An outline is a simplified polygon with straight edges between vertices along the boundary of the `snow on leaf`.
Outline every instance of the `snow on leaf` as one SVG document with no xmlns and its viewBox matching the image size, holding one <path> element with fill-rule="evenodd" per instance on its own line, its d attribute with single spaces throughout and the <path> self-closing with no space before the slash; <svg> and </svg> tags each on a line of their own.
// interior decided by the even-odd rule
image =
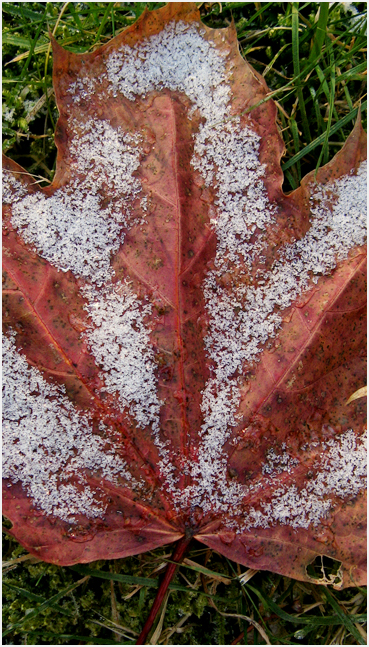
<svg viewBox="0 0 369 647">
<path fill-rule="evenodd" d="M 12 335 L 4 338 L 3 350 L 4 358 L 3 368 L 4 376 L 3 408 L 5 437 L 3 461 L 3 476 L 15 482 L 21 481 L 35 504 L 48 514 L 73 521 L 76 514 L 99 518 L 104 509 L 96 499 L 84 476 L 85 471 L 97 469 L 103 478 L 115 484 L 117 476 L 132 479 L 124 463 L 115 453 L 113 448 L 90 429 L 87 417 L 79 414 L 69 399 L 65 397 L 63 388 L 46 382 L 38 369 L 28 366 L 25 357 L 17 352 Z M 81 486 L 64 485 L 62 481 L 69 481 L 72 475 Z"/>
<path fill-rule="evenodd" d="M 283 148 L 275 123 L 275 108 L 271 100 L 250 111 L 268 93 L 264 82 L 239 55 L 234 29 L 212 30 L 203 26 L 192 3 L 171 3 L 163 9 L 144 13 L 137 23 L 92 54 L 74 55 L 54 43 L 54 85 L 60 113 L 55 139 L 59 150 L 56 178 L 51 186 L 41 190 L 12 160 L 4 160 L 5 247 L 4 332 L 4 510 L 13 524 L 12 533 L 31 551 L 48 561 L 65 564 L 129 555 L 177 540 L 186 533 L 249 567 L 270 569 L 300 579 L 310 580 L 305 567 L 322 553 L 342 562 L 342 586 L 363 581 L 363 536 L 365 469 L 364 411 L 361 399 L 346 407 L 347 397 L 363 385 L 364 259 L 366 191 L 365 138 L 359 122 L 338 156 L 314 177 L 311 173 L 290 197 L 282 193 L 281 153 Z"/>
</svg>

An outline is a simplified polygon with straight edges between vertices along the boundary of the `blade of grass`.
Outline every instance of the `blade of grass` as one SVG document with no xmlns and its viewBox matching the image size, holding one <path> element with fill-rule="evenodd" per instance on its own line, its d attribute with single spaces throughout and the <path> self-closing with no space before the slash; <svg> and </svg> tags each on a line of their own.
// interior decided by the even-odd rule
<svg viewBox="0 0 369 647">
<path fill-rule="evenodd" d="M 331 88 L 328 84 L 325 75 L 318 64 L 315 69 L 320 81 L 321 85 L 321 90 L 319 89 L 317 95 L 319 95 L 320 91 L 322 90 L 324 92 L 329 108 L 329 114 L 332 114 L 337 122 L 339 118 L 334 102 L 335 96 L 333 96 L 333 104 L 332 101 L 332 70 L 330 66 L 327 70 L 327 74 L 329 71 L 331 83 Z M 346 140 L 343 132 L 341 133 L 342 141 Z M 335 85 L 336 85 L 334 80 L 334 95 L 335 93 Z M 335 76 L 335 72 L 333 68 L 333 73 Z M 330 49 L 330 53 L 332 53 L 331 48 Z"/>
<path fill-rule="evenodd" d="M 249 25 L 267 10 L 271 6 L 275 3 L 272 2 L 265 2 L 267 3 L 263 3 L 262 7 L 254 14 L 251 17 L 247 22 L 243 24 L 242 29 L 243 31 L 239 34 L 238 33 L 238 38 L 241 38 L 245 33 L 247 34 L 248 33 L 243 30 Z M 228 3 L 226 8 L 224 9 L 230 9 L 239 7 L 239 3 Z M 244 4 L 248 4 L 250 3 L 246 3 Z"/>
<path fill-rule="evenodd" d="M 64 47 L 68 46 L 73 52 L 78 53 L 83 53 L 87 50 L 87 45 L 80 45 L 81 38 L 80 35 L 75 35 L 63 40 L 59 43 Z M 13 59 L 5 64 L 5 66 L 9 65 L 12 63 L 18 62 L 24 59 L 29 55 L 29 51 L 28 51 L 14 57 Z M 49 49 L 50 43 L 48 42 L 39 46 L 34 50 L 34 54 L 41 54 L 45 52 Z"/>
<path fill-rule="evenodd" d="M 47 600 L 42 596 L 33 593 L 25 589 L 18 587 L 7 582 L 3 580 L 3 586 L 7 586 L 10 589 L 15 591 L 19 595 L 38 603 L 43 603 Z M 70 617 L 71 613 L 59 605 L 55 604 L 54 603 L 53 608 L 57 611 Z"/>
<path fill-rule="evenodd" d="M 292 190 L 295 190 L 298 186 L 294 177 L 291 172 L 287 170 L 285 174 L 286 179 L 287 179 L 290 184 L 292 188 Z"/>
<path fill-rule="evenodd" d="M 265 79 L 265 77 L 273 67 L 278 58 L 287 47 L 289 47 L 289 43 L 285 43 L 280 49 L 270 62 L 266 67 L 262 75 Z"/>
<path fill-rule="evenodd" d="M 104 29 L 106 23 L 108 19 L 109 13 L 111 12 L 113 5 L 114 7 L 114 2 L 109 2 L 111 3 L 108 3 L 99 27 L 97 31 L 95 39 L 92 45 L 92 48 L 99 41 L 102 33 Z"/>
<path fill-rule="evenodd" d="M 259 606 L 255 602 L 249 591 L 248 591 L 243 582 L 239 580 L 244 597 L 248 599 L 256 614 L 260 619 L 261 622 L 265 630 L 268 634 L 268 628 L 260 611 Z M 236 578 L 237 576 L 233 563 L 227 558 L 227 562 L 230 569 L 233 573 Z M 255 632 L 256 627 L 254 627 L 254 636 Z M 256 637 L 255 639 L 257 639 L 257 635 Z"/>
<path fill-rule="evenodd" d="M 100 619 L 104 620 L 107 624 L 110 631 L 114 629 L 118 629 L 122 636 L 122 632 L 124 631 L 129 633 L 133 635 L 134 636 L 138 636 L 138 635 L 137 631 L 125 626 L 120 622 L 118 623 L 106 617 L 97 611 L 94 612 L 98 615 Z M 130 635 L 125 637 L 130 638 Z"/>
<path fill-rule="evenodd" d="M 2 9 L 3 11 L 12 15 L 19 16 L 21 15 L 20 8 L 16 3 L 2 3 Z M 39 19 L 43 22 L 43 17 L 38 12 L 30 10 L 29 8 L 22 6 L 23 15 L 32 20 L 34 25 Z"/>
<path fill-rule="evenodd" d="M 3 45 L 12 45 L 18 47 L 23 48 L 27 50 L 26 55 L 29 54 L 29 49 L 30 43 L 29 38 L 19 36 L 8 33 L 4 33 L 2 39 Z M 36 54 L 40 52 L 39 47 L 34 48 L 34 53 Z"/>
<path fill-rule="evenodd" d="M 121 636 L 128 639 L 132 639 L 133 641 L 133 637 L 129 636 L 123 631 L 120 630 L 118 625 L 116 626 L 110 626 L 109 622 L 110 622 L 108 619 L 106 623 L 91 619 L 90 622 L 111 632 L 117 637 Z"/>
<path fill-rule="evenodd" d="M 162 632 L 164 620 L 170 592 L 168 591 L 166 592 L 165 598 L 162 604 L 160 616 L 156 627 L 150 639 L 150 644 L 157 645 L 160 638 Z"/>
<path fill-rule="evenodd" d="M 291 117 L 290 122 L 290 127 L 292 134 L 294 143 L 295 153 L 297 154 L 299 151 L 299 134 L 297 124 L 294 118 Z M 299 160 L 296 164 L 296 165 L 298 180 L 299 184 L 301 181 L 301 165 Z"/>
<path fill-rule="evenodd" d="M 360 78 L 364 78 L 366 76 L 366 72 L 367 66 L 365 62 L 355 66 L 349 70 L 346 71 L 341 74 L 340 75 L 338 81 L 340 82 L 344 80 L 354 80 L 354 77 L 360 75 Z M 365 73 L 362 75 L 361 77 L 361 73 Z"/>
<path fill-rule="evenodd" d="M 365 645 L 366 643 L 358 630 L 355 626 L 352 620 L 352 615 L 351 617 L 343 611 L 342 607 L 339 604 L 336 599 L 328 588 L 324 588 L 324 594 L 331 606 L 335 611 L 338 617 L 345 627 L 348 632 L 352 635 L 359 644 Z"/>
<path fill-rule="evenodd" d="M 336 62 L 337 66 L 344 67 L 348 65 L 359 52 L 366 51 L 366 37 L 362 39 L 355 36 L 355 40 L 358 42 L 352 46 L 349 50 L 343 52 L 341 48 L 337 48 L 338 53 L 340 56 Z"/>
<path fill-rule="evenodd" d="M 83 27 L 77 11 L 73 2 L 71 2 L 69 6 L 69 10 L 73 18 L 77 28 L 82 32 L 83 32 Z"/>
<path fill-rule="evenodd" d="M 367 397 L 367 386 L 364 386 L 355 391 L 348 399 L 345 404 L 346 405 L 350 404 L 351 402 L 355 400 L 363 397 Z"/>
<path fill-rule="evenodd" d="M 315 67 L 315 63 L 311 64 L 307 65 L 305 69 L 300 74 L 289 81 L 284 85 L 277 89 L 270 92 L 267 97 L 266 97 L 240 113 L 242 115 L 247 114 L 251 112 L 268 101 L 272 99 L 279 94 L 284 93 L 288 94 L 282 94 L 284 100 L 290 96 L 295 96 L 295 88 L 290 86 L 295 86 L 297 81 L 302 79 L 302 77 L 306 78 Z"/>
<path fill-rule="evenodd" d="M 328 102 L 329 102 L 330 94 L 329 86 L 324 73 L 319 65 L 315 65 L 315 70 L 320 82 L 320 86 L 317 91 L 317 94 L 318 98 L 322 91 L 323 92 Z"/>
<path fill-rule="evenodd" d="M 312 85 L 309 85 L 309 89 L 312 99 L 316 117 L 317 125 L 318 132 L 322 130 L 323 126 L 321 112 L 317 96 L 315 89 Z"/>
<path fill-rule="evenodd" d="M 316 173 L 320 167 L 320 166 L 323 159 L 326 164 L 328 160 L 328 145 L 334 109 L 335 91 L 335 67 L 331 50 L 330 52 L 330 77 L 329 106 L 328 118 L 324 141 L 321 152 L 319 156 L 318 161 L 316 167 Z"/>
<path fill-rule="evenodd" d="M 2 562 L 2 567 L 3 569 L 7 567 L 15 564 L 19 564 L 26 561 L 30 561 L 33 564 L 39 563 L 43 560 L 41 560 L 32 555 L 28 553 L 24 554 L 19 557 L 5 561 Z"/>
<path fill-rule="evenodd" d="M 228 617 L 235 618 L 246 621 L 247 622 L 251 624 L 259 633 L 265 641 L 267 645 L 271 645 L 269 638 L 266 632 L 260 624 L 256 621 L 250 617 L 248 616 L 237 614 L 224 613 L 222 612 L 218 609 L 216 609 L 219 614 L 224 617 Z"/>
<path fill-rule="evenodd" d="M 225 582 L 230 583 L 231 579 L 223 574 L 213 571 L 207 568 L 202 566 L 191 560 L 186 558 L 182 561 L 181 566 L 199 573 L 206 575 L 215 579 L 219 579 Z M 172 563 L 171 560 L 167 559 L 166 562 Z"/>
<path fill-rule="evenodd" d="M 244 586 L 254 592 L 259 598 L 264 606 L 274 613 L 282 619 L 289 622 L 307 625 L 334 625 L 341 624 L 342 620 L 337 614 L 333 616 L 324 616 L 320 617 L 316 616 L 307 616 L 303 617 L 290 615 L 282 609 L 274 602 L 271 599 L 260 593 L 260 591 L 253 586 L 247 583 Z M 355 622 L 359 621 L 358 617 L 353 616 L 351 617 Z"/>
<path fill-rule="evenodd" d="M 69 566 L 70 570 L 93 577 L 97 577 L 103 579 L 121 582 L 127 584 L 137 585 L 141 586 L 158 587 L 158 579 L 133 576 L 123 574 L 111 573 L 109 572 L 96 570 L 84 565 Z M 181 587 L 186 590 L 186 587 Z"/>
<path fill-rule="evenodd" d="M 57 20 L 55 24 L 54 28 L 51 35 L 55 36 L 58 27 L 62 17 L 67 8 L 69 4 L 69 2 L 65 2 L 60 12 Z M 45 79 L 47 75 L 48 63 L 48 62 L 51 50 L 51 42 L 50 40 L 46 54 L 44 71 Z"/>
<path fill-rule="evenodd" d="M 312 47 L 309 58 L 309 61 L 313 61 L 319 59 L 321 55 L 323 46 L 325 39 L 329 14 L 329 2 L 320 2 L 319 12 L 319 16 L 314 38 Z"/>
<path fill-rule="evenodd" d="M 112 3 L 111 14 L 112 29 L 112 33 L 113 39 L 115 36 L 115 29 L 114 12 L 114 3 Z"/>
<path fill-rule="evenodd" d="M 107 580 L 111 580 L 128 584 L 133 585 L 153 587 L 158 587 L 159 583 L 159 579 L 155 578 L 146 578 L 102 571 L 91 569 L 87 566 L 83 565 L 76 565 L 68 567 L 72 570 L 81 574 L 85 574 L 89 576 Z M 168 588 L 172 590 L 185 592 L 188 593 L 189 588 L 185 586 L 176 584 L 171 582 Z M 219 601 L 224 602 L 228 599 L 218 596 L 213 596 L 209 594 L 203 593 L 204 596 Z"/>
<path fill-rule="evenodd" d="M 41 20 L 36 32 L 35 36 L 32 42 L 27 59 L 22 69 L 19 79 L 20 82 L 24 77 L 27 71 L 31 61 L 34 51 L 37 42 L 39 37 L 47 14 L 48 7 L 46 2 L 45 9 L 43 16 L 43 19 Z"/>
<path fill-rule="evenodd" d="M 89 2 L 90 15 L 91 15 L 95 23 L 96 27 L 100 26 L 99 25 L 99 8 L 96 2 Z"/>
<path fill-rule="evenodd" d="M 16 629 L 21 628 L 24 622 L 30 620 L 46 609 L 53 606 L 57 602 L 63 597 L 68 594 L 90 578 L 87 576 L 67 587 L 47 600 L 38 607 L 34 609 L 26 615 L 19 621 L 13 624 L 4 631 L 2 635 L 4 637 Z"/>
<path fill-rule="evenodd" d="M 300 65 L 299 42 L 299 3 L 294 2 L 292 5 L 292 53 L 294 74 L 295 80 L 298 79 L 296 86 L 297 93 L 300 113 L 301 113 L 302 125 L 303 134 L 307 142 L 311 142 L 311 136 L 307 118 L 306 110 L 300 77 Z"/>
<path fill-rule="evenodd" d="M 298 630 L 293 634 L 296 639 L 301 640 L 302 640 L 311 633 L 314 628 L 315 627 L 307 626 L 303 628 Z"/>
<path fill-rule="evenodd" d="M 307 146 L 299 152 L 299 153 L 282 165 L 282 170 L 284 171 L 293 166 L 296 162 L 309 154 L 310 152 L 323 143 L 327 133 L 323 133 Z M 341 119 L 337 123 L 332 126 L 329 132 L 329 137 L 331 136 L 339 130 L 346 124 L 351 121 L 356 119 L 359 108 L 353 108 L 346 116 Z M 361 110 L 362 112 L 366 111 L 367 107 L 367 100 L 361 104 Z"/>
</svg>

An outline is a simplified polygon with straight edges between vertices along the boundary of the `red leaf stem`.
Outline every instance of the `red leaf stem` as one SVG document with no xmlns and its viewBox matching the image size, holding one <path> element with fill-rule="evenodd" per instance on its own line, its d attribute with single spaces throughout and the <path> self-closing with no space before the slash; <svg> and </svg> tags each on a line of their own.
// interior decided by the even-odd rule
<svg viewBox="0 0 369 647">
<path fill-rule="evenodd" d="M 178 565 L 182 561 L 184 554 L 185 554 L 192 539 L 192 534 L 189 536 L 185 535 L 182 539 L 179 540 L 173 553 L 171 558 L 171 562 L 167 564 L 166 570 L 164 576 L 158 589 L 156 597 L 142 631 L 136 643 L 137 644 L 145 644 L 146 640 L 161 606 L 168 587 L 174 576 Z"/>
</svg>

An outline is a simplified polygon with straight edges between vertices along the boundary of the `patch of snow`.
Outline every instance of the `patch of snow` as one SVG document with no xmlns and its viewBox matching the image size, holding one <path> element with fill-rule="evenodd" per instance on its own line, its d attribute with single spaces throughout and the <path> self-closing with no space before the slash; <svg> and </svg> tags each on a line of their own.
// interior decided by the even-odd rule
<svg viewBox="0 0 369 647">
<path fill-rule="evenodd" d="M 174 22 L 157 35 L 132 48 L 125 46 L 108 58 L 107 71 L 114 97 L 120 93 L 129 99 L 162 88 L 185 93 L 204 119 L 195 138 L 192 166 L 203 175 L 205 185 L 216 188 L 215 212 L 212 221 L 218 240 L 214 271 L 209 272 L 203 284 L 209 320 L 209 331 L 205 343 L 214 376 L 209 379 L 203 394 L 204 423 L 201 430 L 197 462 L 184 467 L 192 475 L 193 483 L 183 494 L 171 484 L 170 489 L 179 508 L 185 504 L 200 505 L 204 510 L 237 508 L 242 488 L 227 479 L 223 447 L 237 421 L 237 410 L 239 399 L 238 378 L 245 363 L 256 361 L 266 342 L 276 335 L 282 321 L 281 312 L 292 304 L 294 299 L 310 286 L 314 276 L 331 272 L 338 261 L 346 257 L 351 247 L 363 243 L 365 231 L 364 165 L 357 174 L 337 180 L 332 186 L 312 191 L 312 226 L 304 239 L 285 247 L 270 271 L 253 285 L 230 278 L 226 289 L 221 287 L 221 277 L 240 267 L 240 259 L 248 270 L 259 260 L 267 241 L 267 230 L 274 224 L 275 206 L 270 204 L 263 182 L 265 171 L 259 160 L 259 138 L 248 126 L 242 127 L 238 118 L 224 123 L 228 113 L 231 94 L 225 57 L 217 52 L 213 44 L 206 41 L 197 26 Z M 333 213 L 329 207 L 330 192 L 335 195 Z"/>
<path fill-rule="evenodd" d="M 101 202 L 99 197 L 86 190 L 86 186 L 79 186 L 59 189 L 50 197 L 38 193 L 26 196 L 13 206 L 11 222 L 24 241 L 37 251 L 40 255 L 63 272 L 72 271 L 76 276 L 90 280 L 101 286 L 111 275 L 110 260 L 111 254 L 117 251 L 120 245 L 120 226 L 111 217 L 110 209 L 101 209 Z"/>
<path fill-rule="evenodd" d="M 72 158 L 71 167 L 75 174 L 81 174 L 85 175 L 84 185 L 95 194 L 103 190 L 108 190 L 109 199 L 113 201 L 114 207 L 110 209 L 110 215 L 127 227 L 127 217 L 130 213 L 132 201 L 141 192 L 141 184 L 134 174 L 140 166 L 141 150 L 141 137 L 137 134 L 126 133 L 120 128 L 113 128 L 107 121 L 95 120 L 90 120 L 84 123 L 74 121 L 70 123 L 74 136 L 71 142 L 69 153 Z"/>
<path fill-rule="evenodd" d="M 72 98 L 74 103 L 79 104 L 83 101 L 87 101 L 96 90 L 98 79 L 89 77 L 85 75 L 70 84 L 67 90 L 67 93 L 72 94 Z"/>
<path fill-rule="evenodd" d="M 110 442 L 93 433 L 88 416 L 78 411 L 65 394 L 65 388 L 47 382 L 38 369 L 29 366 L 24 356 L 17 351 L 14 340 L 15 336 L 13 332 L 7 337 L 3 338 L 3 476 L 15 483 L 20 481 L 35 505 L 49 515 L 53 515 L 70 522 L 75 521 L 75 515 L 84 515 L 90 518 L 102 516 L 107 506 L 102 489 L 92 490 L 86 478 L 87 470 L 115 484 L 122 478 L 131 485 L 138 485 L 129 472 L 125 463 L 114 450 Z"/>
<path fill-rule="evenodd" d="M 150 424 L 154 433 L 159 431 L 159 413 L 161 404 L 157 395 L 157 380 L 155 374 L 154 352 L 150 344 L 149 330 L 144 321 L 150 316 L 152 309 L 150 304 L 143 305 L 127 284 L 118 283 L 99 290 L 87 286 L 82 292 L 88 300 L 86 307 L 91 321 L 91 328 L 84 333 L 97 364 L 101 367 L 106 388 L 109 393 L 117 394 L 122 408 L 127 407 L 141 429 Z"/>
<path fill-rule="evenodd" d="M 123 227 L 127 228 L 131 209 L 130 205 L 140 190 L 140 184 L 133 174 L 138 169 L 141 155 L 138 136 L 126 134 L 103 120 L 78 125 L 80 132 L 77 136 L 77 123 L 71 123 L 73 135 L 70 147 L 72 176 L 71 181 L 50 196 L 40 192 L 24 196 L 13 204 L 11 223 L 26 243 L 32 246 L 40 255 L 62 271 L 71 271 L 78 277 L 100 286 L 112 278 L 111 255 L 117 252 L 124 239 Z M 109 191 L 109 203 L 104 207 L 103 192 L 105 188 Z"/>
<path fill-rule="evenodd" d="M 325 518 L 333 506 L 330 496 L 339 497 L 343 499 L 353 498 L 366 486 L 367 468 L 366 433 L 359 439 L 351 429 L 331 441 L 331 449 L 315 462 L 316 475 L 313 479 L 309 480 L 304 488 L 299 491 L 295 484 L 277 489 L 271 503 L 265 504 L 261 501 L 262 512 L 260 516 L 259 523 L 265 527 L 278 523 L 296 528 L 307 528 L 312 525 L 316 526 L 321 520 Z M 255 527 L 254 522 L 251 527 Z"/>
<path fill-rule="evenodd" d="M 202 408 L 206 412 L 203 430 L 207 430 L 212 448 L 210 455 L 207 440 L 203 439 L 199 449 L 199 463 L 205 465 L 200 478 L 198 465 L 192 465 L 192 477 L 199 482 L 193 486 L 190 497 L 200 500 L 194 493 L 214 490 L 214 495 L 202 498 L 202 505 L 206 511 L 218 506 L 220 492 L 222 502 L 228 502 L 229 510 L 238 506 L 239 498 L 232 481 L 229 485 L 229 497 L 226 484 L 226 466 L 221 470 L 214 454 L 216 444 L 218 456 L 222 457 L 222 448 L 229 436 L 237 418 L 237 379 L 246 363 L 256 362 L 266 343 L 276 335 L 282 323 L 282 312 L 320 276 L 331 273 L 339 261 L 347 257 L 351 248 L 364 244 L 366 233 L 366 163 L 362 162 L 357 173 L 345 176 L 323 187 L 313 187 L 311 198 L 311 227 L 302 239 L 283 247 L 270 271 L 262 273 L 262 280 L 250 284 L 239 282 L 237 277 L 223 288 L 219 279 L 239 266 L 234 257 L 234 238 L 231 230 L 229 249 L 227 245 L 227 235 L 221 224 L 218 231 L 218 221 L 212 221 L 219 236 L 215 263 L 217 269 L 208 273 L 204 283 L 204 290 L 210 325 L 205 342 L 209 358 L 216 376 L 211 382 L 211 390 L 220 394 L 227 390 L 232 390 L 234 397 L 226 402 L 223 410 L 224 416 L 212 416 L 213 401 L 208 396 L 208 384 L 204 391 Z M 274 215 L 267 209 L 270 224 Z M 263 244 L 262 230 L 259 235 L 259 245 Z M 257 172 L 254 181 L 258 182 Z M 252 224 L 249 232 L 254 231 Z"/>
<path fill-rule="evenodd" d="M 294 468 L 299 464 L 299 460 L 292 457 L 283 447 L 283 454 L 276 453 L 275 449 L 272 447 L 267 452 L 266 456 L 267 462 L 262 465 L 262 473 L 265 475 L 276 476 L 284 472 L 291 473 Z"/>
<path fill-rule="evenodd" d="M 138 46 L 132 47 L 125 45 L 109 56 L 106 64 L 107 74 L 110 84 L 110 91 L 115 97 L 119 93 L 134 101 L 135 95 L 146 96 L 149 92 L 162 88 L 183 92 L 200 111 L 202 116 L 214 123 L 223 120 L 227 113 L 227 108 L 231 93 L 229 86 L 223 83 L 226 79 L 224 63 L 225 54 L 220 54 L 213 43 L 206 41 L 203 37 L 203 30 L 194 25 L 187 24 L 182 21 L 169 23 L 160 33 L 141 42 Z"/>
<path fill-rule="evenodd" d="M 3 169 L 2 184 L 2 198 L 3 204 L 14 204 L 16 203 L 27 194 L 27 190 L 25 186 L 18 180 L 14 176 L 11 172 L 6 169 Z"/>
</svg>

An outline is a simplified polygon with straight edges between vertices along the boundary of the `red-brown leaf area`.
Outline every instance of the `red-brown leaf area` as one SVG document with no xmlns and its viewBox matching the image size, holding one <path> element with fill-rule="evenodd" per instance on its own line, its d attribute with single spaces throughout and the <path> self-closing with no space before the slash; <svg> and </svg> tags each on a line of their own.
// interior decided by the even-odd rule
<svg viewBox="0 0 369 647">
<path fill-rule="evenodd" d="M 172 542 L 187 534 L 248 567 L 268 569 L 302 580 L 310 580 L 305 568 L 319 554 L 341 561 L 341 586 L 365 581 L 365 456 L 363 440 L 365 410 L 362 398 L 345 405 L 350 395 L 364 384 L 365 287 L 364 250 L 365 136 L 359 123 L 338 155 L 316 175 L 307 176 L 298 190 L 286 197 L 282 192 L 281 158 L 283 145 L 275 124 L 276 108 L 271 100 L 250 111 L 269 92 L 263 79 L 241 58 L 234 29 L 213 30 L 202 25 L 194 3 L 171 3 L 163 9 L 144 13 L 137 23 L 92 54 L 74 55 L 53 42 L 55 91 L 60 114 L 56 134 L 58 158 L 55 180 L 43 190 L 11 160 L 5 159 L 5 285 L 4 512 L 13 523 L 11 532 L 32 554 L 61 565 L 136 554 Z"/>
</svg>

